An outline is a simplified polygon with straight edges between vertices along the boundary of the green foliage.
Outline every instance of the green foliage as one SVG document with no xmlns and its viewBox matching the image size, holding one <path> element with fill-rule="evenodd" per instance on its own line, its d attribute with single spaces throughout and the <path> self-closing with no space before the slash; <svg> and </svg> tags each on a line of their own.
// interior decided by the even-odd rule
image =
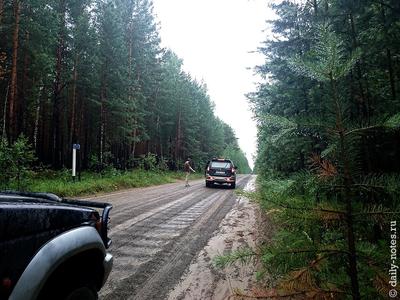
<svg viewBox="0 0 400 300">
<path fill-rule="evenodd" d="M 321 82 L 333 80 L 337 80 L 345 76 L 351 71 L 361 54 L 359 49 L 355 49 L 352 54 L 351 58 L 347 59 L 344 58 L 346 52 L 344 43 L 334 31 L 331 26 L 323 25 L 317 25 L 316 30 L 315 45 L 313 45 L 313 50 L 307 56 L 306 60 L 298 56 L 293 59 L 288 60 L 289 67 L 299 74 L 301 75 Z"/>
<path fill-rule="evenodd" d="M 265 42 L 260 50 L 266 57 L 266 64 L 256 69 L 267 80 L 259 85 L 258 90 L 249 96 L 258 125 L 258 153 L 256 166 L 259 177 L 259 190 L 256 197 L 278 228 L 272 242 L 262 250 L 260 256 L 267 274 L 273 274 L 276 283 L 272 286 L 282 298 L 295 292 L 314 299 L 338 298 L 377 298 L 386 297 L 389 286 L 385 275 L 387 264 L 389 237 L 386 231 L 391 220 L 398 219 L 400 213 L 399 200 L 399 122 L 398 82 L 396 78 L 400 66 L 394 62 L 399 53 L 399 43 L 392 38 L 400 31 L 395 15 L 395 1 L 357 3 L 353 1 L 301 2 L 283 1 L 273 6 L 278 16 L 271 24 L 276 37 Z"/>
<path fill-rule="evenodd" d="M 251 173 L 251 169 L 249 166 L 247 159 L 245 155 L 241 149 L 233 146 L 232 144 L 228 144 L 224 150 L 222 156 L 222 157 L 231 159 L 234 163 L 237 168 L 237 172 L 243 174 L 247 174 Z"/>
<path fill-rule="evenodd" d="M 214 115 L 214 107 L 204 83 L 196 81 L 187 73 L 182 70 L 182 60 L 170 50 L 160 47 L 159 26 L 154 14 L 152 1 L 148 0 L 90 0 L 56 1 L 33 0 L 29 1 L 19 1 L 21 8 L 16 65 L 13 69 L 13 35 L 15 23 L 14 2 L 6 1 L 0 25 L 0 33 L 5 37 L 0 40 L 0 94 L 6 95 L 12 69 L 16 70 L 18 92 L 15 101 L 16 112 L 15 133 L 11 131 L 7 99 L 0 97 L 0 106 L 5 113 L 0 118 L 5 127 L 4 135 L 12 142 L 22 132 L 33 145 L 40 162 L 57 169 L 67 168 L 71 166 L 70 144 L 79 143 L 83 169 L 89 169 L 104 172 L 108 167 L 123 170 L 139 167 L 153 168 L 154 162 L 148 161 L 149 166 L 144 166 L 141 161 L 148 159 L 148 152 L 163 162 L 162 169 L 180 169 L 187 156 L 191 156 L 197 167 L 202 168 L 210 158 L 221 155 L 229 143 L 236 140 L 233 130 Z"/>
<path fill-rule="evenodd" d="M 214 263 L 216 267 L 222 268 L 235 263 L 239 261 L 240 263 L 245 264 L 250 263 L 256 256 L 256 254 L 252 249 L 248 248 L 242 248 L 233 252 L 228 255 L 222 256 L 218 256 L 214 258 Z"/>
<path fill-rule="evenodd" d="M 389 128 L 392 129 L 399 129 L 400 127 L 400 113 L 398 113 L 392 116 L 384 122 L 384 125 Z"/>
<path fill-rule="evenodd" d="M 348 284 L 347 273 L 347 242 L 345 233 L 346 223 L 344 212 L 345 207 L 338 201 L 332 200 L 332 193 L 323 193 L 324 185 L 312 174 L 303 173 L 294 175 L 291 179 L 280 180 L 274 179 L 267 180 L 259 178 L 259 190 L 255 196 L 266 211 L 267 215 L 279 226 L 271 242 L 264 246 L 258 255 L 265 273 L 279 280 L 283 274 L 288 274 L 286 278 L 291 280 L 294 270 L 306 269 L 310 270 L 314 281 L 320 283 L 318 287 L 326 290 L 333 289 L 343 290 Z M 375 280 L 379 274 L 385 270 L 389 253 L 387 237 L 382 237 L 377 243 L 376 228 L 382 226 L 389 227 L 389 220 L 395 218 L 393 211 L 399 212 L 398 208 L 384 210 L 382 206 L 354 212 L 354 216 L 357 220 L 356 229 L 357 235 L 360 239 L 357 245 L 360 290 L 363 297 L 381 297 L 376 286 L 371 285 L 371 281 Z M 302 191 L 298 189 L 308 182 L 312 185 L 319 184 L 319 188 L 314 190 L 307 188 Z M 282 294 L 289 291 L 288 282 L 282 282 L 281 290 Z M 385 216 L 385 211 L 390 215 L 390 219 Z M 397 189 L 400 187 L 397 181 Z"/>
<path fill-rule="evenodd" d="M 0 177 L 1 175 L 0 180 L 3 186 L 3 188 L 7 187 L 8 184 L 12 177 L 12 174 L 8 168 L 9 166 L 10 161 L 12 161 L 12 158 L 10 154 L 10 150 L 8 144 L 8 142 L 4 139 L 1 140 L 0 149 L 0 167 L 2 171 Z"/>
<path fill-rule="evenodd" d="M 109 169 L 102 174 L 87 172 L 82 173 L 82 177 L 81 181 L 72 182 L 70 171 L 48 171 L 47 176 L 43 176 L 44 172 L 32 177 L 26 190 L 37 192 L 51 192 L 63 197 L 79 196 L 88 195 L 99 193 L 112 192 L 121 189 L 143 187 L 173 182 L 177 179 L 184 179 L 184 173 L 171 172 L 149 171 L 139 169 L 132 171 L 123 172 L 113 169 Z"/>
<path fill-rule="evenodd" d="M 139 160 L 139 168 L 143 170 L 149 170 L 153 171 L 156 170 L 157 166 L 157 162 L 156 155 L 151 153 L 146 154 L 148 155 L 142 155 Z"/>
<path fill-rule="evenodd" d="M 0 184 L 2 185 L 3 189 L 7 188 L 11 188 L 18 189 L 25 188 L 27 178 L 32 166 L 32 164 L 36 159 L 34 155 L 34 152 L 31 148 L 31 146 L 28 141 L 22 134 L 14 143 L 10 144 L 4 139 L 0 142 L 0 167 L 2 170 L 0 177 Z"/>
</svg>

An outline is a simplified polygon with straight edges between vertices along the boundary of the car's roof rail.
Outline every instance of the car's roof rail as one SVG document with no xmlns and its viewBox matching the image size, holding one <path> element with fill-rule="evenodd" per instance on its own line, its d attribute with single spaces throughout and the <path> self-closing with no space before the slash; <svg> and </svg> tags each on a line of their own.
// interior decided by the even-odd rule
<svg viewBox="0 0 400 300">
<path fill-rule="evenodd" d="M 10 190 L 6 190 L 4 191 L 0 191 L 0 194 L 28 197 L 37 198 L 51 201 L 58 202 L 62 202 L 62 198 L 61 198 L 56 195 L 51 193 L 35 192 L 27 192 Z"/>
<path fill-rule="evenodd" d="M 228 158 L 214 158 L 210 161 L 227 161 L 232 162 L 232 160 Z"/>
</svg>

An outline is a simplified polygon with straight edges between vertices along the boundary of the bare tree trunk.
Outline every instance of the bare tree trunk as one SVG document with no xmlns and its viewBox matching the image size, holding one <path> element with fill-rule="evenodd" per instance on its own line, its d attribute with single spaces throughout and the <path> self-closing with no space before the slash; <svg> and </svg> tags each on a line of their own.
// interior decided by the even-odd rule
<svg viewBox="0 0 400 300">
<path fill-rule="evenodd" d="M 2 139 L 6 139 L 7 138 L 6 129 L 7 110 L 7 102 L 9 90 L 9 86 L 10 86 L 8 83 L 5 98 L 5 100 L 3 112 L 3 122 L 2 135 Z"/>
<path fill-rule="evenodd" d="M 26 121 L 25 117 L 26 113 L 26 90 L 28 85 L 29 79 L 28 73 L 29 67 L 29 51 L 25 45 L 24 53 L 24 61 L 22 75 L 22 81 L 20 86 L 19 101 L 18 106 L 16 106 L 16 116 L 17 121 L 16 126 L 16 131 L 17 135 L 22 132 L 26 132 Z M 30 36 L 29 31 L 25 31 L 25 44 L 26 46 L 29 42 Z"/>
<path fill-rule="evenodd" d="M 39 127 L 39 122 L 41 107 L 41 98 L 43 87 L 40 81 L 40 85 L 38 94 L 36 102 L 36 109 L 34 125 L 34 129 L 33 140 L 34 148 L 37 152 L 37 148 L 38 142 L 37 144 Z"/>
<path fill-rule="evenodd" d="M 4 0 L 0 0 L 0 24 L 2 23 L 2 19 L 4 11 Z"/>
<path fill-rule="evenodd" d="M 313 3 L 314 13 L 316 17 L 318 14 L 318 5 L 317 0 L 313 0 Z"/>
<path fill-rule="evenodd" d="M 132 65 L 133 57 L 133 30 L 132 19 L 130 22 L 128 33 L 128 66 L 129 64 L 128 80 L 129 84 L 128 89 L 128 99 L 130 104 L 131 102 L 133 107 L 134 106 L 132 102 L 134 101 L 133 92 L 134 92 L 132 84 L 132 78 L 133 76 L 132 71 L 133 63 Z M 132 125 L 133 123 L 133 130 L 132 135 L 133 139 L 130 153 L 130 157 L 132 160 L 135 158 L 136 144 L 137 133 L 136 122 L 134 115 L 135 113 L 136 112 L 132 111 L 132 116 L 127 116 L 133 118 Z"/>
<path fill-rule="evenodd" d="M 364 87 L 362 78 L 363 78 L 361 70 L 361 66 L 360 62 L 357 62 L 356 65 L 357 80 L 359 87 L 361 99 L 362 100 L 361 107 L 362 112 L 369 123 L 370 117 L 370 105 L 369 101 L 368 96 L 369 95 L 364 92 Z M 353 14 L 350 11 L 349 16 L 351 29 L 353 45 L 353 49 L 356 49 L 358 46 L 358 42 L 356 37 L 356 33 Z M 368 86 L 368 82 L 366 82 L 365 86 Z"/>
<path fill-rule="evenodd" d="M 133 131 L 133 141 L 132 143 L 131 156 L 133 160 L 135 156 L 136 147 L 137 143 L 136 144 L 137 132 L 137 128 L 134 128 Z M 134 125 L 136 126 L 136 121 L 134 121 Z"/>
<path fill-rule="evenodd" d="M 77 82 L 78 74 L 77 70 L 79 58 L 77 54 L 76 54 L 74 62 L 74 66 L 72 84 L 73 84 L 72 89 L 71 111 L 70 130 L 69 145 L 71 145 L 75 142 L 74 139 L 76 139 L 76 96 Z"/>
<path fill-rule="evenodd" d="M 387 58 L 387 62 L 389 74 L 389 78 L 391 90 L 392 98 L 392 99 L 395 104 L 397 98 L 396 93 L 395 78 L 393 69 L 392 60 L 391 50 L 388 47 L 386 50 Z"/>
<path fill-rule="evenodd" d="M 56 71 L 53 92 L 53 104 L 52 121 L 51 128 L 52 132 L 51 137 L 51 145 L 52 161 L 53 165 L 57 168 L 61 167 L 61 153 L 62 149 L 60 115 L 60 108 L 61 94 L 64 86 L 62 82 L 63 64 L 65 45 L 65 21 L 66 5 L 65 0 L 61 0 L 59 5 L 60 23 L 58 42 L 56 53 Z"/>
<path fill-rule="evenodd" d="M 11 77 L 9 97 L 9 136 L 12 141 L 15 137 L 15 128 L 16 124 L 15 115 L 15 111 L 17 95 L 17 64 L 18 58 L 19 36 L 20 9 L 20 0 L 13 0 L 13 7 L 15 23 L 12 41 L 12 60 Z"/>
<path fill-rule="evenodd" d="M 160 127 L 160 117 L 161 116 L 157 115 L 156 125 L 156 129 L 158 137 L 157 141 L 158 143 L 158 148 L 157 153 L 161 159 L 163 156 L 163 149 L 161 136 Z"/>
<path fill-rule="evenodd" d="M 100 126 L 100 139 L 99 156 L 99 160 L 101 167 L 103 167 L 104 159 L 104 154 L 105 134 L 106 123 L 105 108 L 106 97 L 105 84 L 105 74 L 103 77 L 103 81 L 101 87 L 100 95 L 101 105 L 101 109 L 100 113 L 101 113 L 100 119 L 101 123 Z"/>
<path fill-rule="evenodd" d="M 177 161 L 179 158 L 180 151 L 181 145 L 181 130 L 182 132 L 181 123 L 181 110 L 179 109 L 177 124 L 176 138 L 175 151 L 175 160 Z"/>
<path fill-rule="evenodd" d="M 83 129 L 85 120 L 85 105 L 84 98 L 81 98 L 79 102 L 79 109 L 76 114 L 77 114 L 78 118 L 76 122 L 76 134 L 79 139 L 80 142 L 83 141 L 83 140 L 85 136 L 83 133 Z"/>
</svg>

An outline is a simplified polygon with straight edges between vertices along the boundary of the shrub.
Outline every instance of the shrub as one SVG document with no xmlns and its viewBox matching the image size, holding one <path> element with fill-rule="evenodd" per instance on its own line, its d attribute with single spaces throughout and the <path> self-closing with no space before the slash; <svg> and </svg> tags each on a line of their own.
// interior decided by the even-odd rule
<svg viewBox="0 0 400 300">
<path fill-rule="evenodd" d="M 34 152 L 26 137 L 22 135 L 11 145 L 4 139 L 0 141 L 0 167 L 2 171 L 0 175 L 0 182 L 3 188 L 13 188 L 20 189 L 26 187 L 28 176 L 31 169 L 31 165 L 36 159 Z"/>
</svg>

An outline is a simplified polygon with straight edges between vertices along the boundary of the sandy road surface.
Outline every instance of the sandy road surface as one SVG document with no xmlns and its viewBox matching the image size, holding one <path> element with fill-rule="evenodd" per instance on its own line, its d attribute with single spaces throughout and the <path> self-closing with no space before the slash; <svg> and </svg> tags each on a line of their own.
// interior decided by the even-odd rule
<svg viewBox="0 0 400 300">
<path fill-rule="evenodd" d="M 100 292 L 100 299 L 165 299 L 170 289 L 175 286 L 194 257 L 207 243 L 221 221 L 237 201 L 233 190 L 225 188 L 204 188 L 204 180 L 192 181 L 192 187 L 185 188 L 183 183 L 170 184 L 154 187 L 129 190 L 97 197 L 97 201 L 106 201 L 112 203 L 114 207 L 111 213 L 111 228 L 110 235 L 113 241 L 110 251 L 114 256 L 114 267 L 106 284 Z M 243 188 L 251 176 L 240 176 L 237 181 L 237 187 Z"/>
<path fill-rule="evenodd" d="M 260 243 L 266 238 L 264 229 L 261 225 L 266 219 L 257 203 L 253 203 L 244 197 L 239 197 L 231 210 L 225 217 L 220 224 L 218 229 L 205 246 L 192 261 L 177 285 L 171 290 L 167 300 L 229 300 L 244 299 L 238 293 L 242 295 L 256 295 L 257 291 L 262 290 L 262 283 L 256 280 L 256 273 L 259 267 L 257 260 L 244 264 L 238 263 L 221 268 L 215 267 L 215 258 L 239 249 L 250 248 L 256 249 Z M 255 189 L 255 175 L 246 185 L 245 190 L 251 191 Z"/>
</svg>

